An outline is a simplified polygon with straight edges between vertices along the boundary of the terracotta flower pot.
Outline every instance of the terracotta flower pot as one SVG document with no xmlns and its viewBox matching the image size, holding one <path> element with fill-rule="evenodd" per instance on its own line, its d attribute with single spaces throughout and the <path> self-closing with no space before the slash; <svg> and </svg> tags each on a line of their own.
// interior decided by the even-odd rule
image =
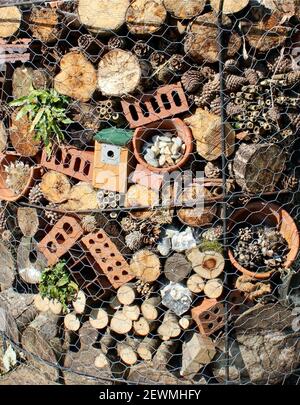
<svg viewBox="0 0 300 405">
<path fill-rule="evenodd" d="M 287 242 L 289 247 L 289 251 L 284 267 L 289 268 L 296 258 L 299 248 L 299 235 L 297 227 L 294 221 L 288 213 L 288 212 L 281 208 L 277 205 L 272 203 L 253 202 L 233 213 L 229 220 L 229 231 L 232 231 L 236 225 L 241 224 L 250 225 L 255 225 L 264 224 L 273 227 L 277 227 Z M 235 258 L 231 249 L 229 249 L 228 254 L 229 254 L 229 258 L 233 266 L 242 273 L 257 279 L 268 279 L 272 275 L 273 271 L 265 272 L 255 272 L 248 270 L 239 264 Z"/>
<path fill-rule="evenodd" d="M 141 127 L 136 129 L 133 138 L 133 142 L 134 154 L 138 162 L 142 165 L 148 169 L 153 172 L 160 173 L 165 173 L 174 171 L 178 169 L 184 165 L 188 160 L 193 150 L 193 139 L 192 134 L 190 130 L 186 124 L 180 119 L 176 118 L 172 119 L 166 119 L 162 121 L 152 123 L 146 126 Z M 162 135 L 166 132 L 171 132 L 178 136 L 182 139 L 186 146 L 185 152 L 182 157 L 182 159 L 175 165 L 163 168 L 157 168 L 152 166 L 145 161 L 142 154 L 142 148 L 145 143 L 155 134 L 160 134 Z"/>
<path fill-rule="evenodd" d="M 14 153 L 8 153 L 6 154 L 0 154 L 0 199 L 7 201 L 16 201 L 27 194 L 34 183 L 34 181 L 40 177 L 40 166 L 31 167 L 29 177 L 22 190 L 19 194 L 16 194 L 6 186 L 6 180 L 7 174 L 5 170 L 4 166 L 8 165 L 12 162 L 16 161 L 21 156 Z"/>
</svg>

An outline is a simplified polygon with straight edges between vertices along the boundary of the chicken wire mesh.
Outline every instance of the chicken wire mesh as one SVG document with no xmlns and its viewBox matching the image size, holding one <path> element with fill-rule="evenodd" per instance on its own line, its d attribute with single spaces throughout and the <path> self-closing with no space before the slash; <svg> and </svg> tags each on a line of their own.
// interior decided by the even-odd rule
<svg viewBox="0 0 300 405">
<path fill-rule="evenodd" d="M 136 0 L 51 2 L 0 1 L 1 121 L 0 128 L 1 267 L 0 274 L 0 384 L 217 384 L 297 384 L 299 380 L 299 277 L 298 273 L 299 161 L 299 27 L 300 5 L 298 1 Z"/>
</svg>

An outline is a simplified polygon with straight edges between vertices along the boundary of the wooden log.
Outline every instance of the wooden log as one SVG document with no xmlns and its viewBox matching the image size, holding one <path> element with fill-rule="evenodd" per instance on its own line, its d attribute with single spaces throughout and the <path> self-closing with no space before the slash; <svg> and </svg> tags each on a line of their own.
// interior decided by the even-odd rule
<svg viewBox="0 0 300 405">
<path fill-rule="evenodd" d="M 203 366 L 210 363 L 213 359 L 216 353 L 215 345 L 209 337 L 194 333 L 191 339 L 183 344 L 182 355 L 182 366 L 180 371 L 180 375 L 185 377 L 194 378 L 195 376 Z"/>
<path fill-rule="evenodd" d="M 96 0 L 79 0 L 77 9 L 79 21 L 84 25 L 85 25 L 88 30 L 99 35 L 109 35 L 113 32 L 118 31 L 125 22 L 125 15 L 130 2 L 129 0 L 104 0 L 100 1 Z"/>
<path fill-rule="evenodd" d="M 178 322 L 180 326 L 183 330 L 188 330 L 192 323 L 192 319 L 191 316 L 187 315 L 186 315 L 181 318 L 180 318 Z"/>
<path fill-rule="evenodd" d="M 251 0 L 224 0 L 222 10 L 221 10 L 223 14 L 234 14 L 239 12 L 247 7 L 250 1 Z M 211 6 L 216 13 L 220 12 L 220 4 L 221 4 L 219 0 L 210 0 L 210 2 Z"/>
<path fill-rule="evenodd" d="M 204 288 L 204 293 L 207 297 L 212 299 L 215 298 L 215 299 L 220 297 L 222 295 L 223 291 L 223 283 L 221 279 L 210 279 L 212 280 L 208 280 Z"/>
<path fill-rule="evenodd" d="M 46 312 L 49 310 L 50 306 L 50 300 L 46 297 L 43 298 L 40 294 L 36 294 L 34 298 L 34 303 L 37 310 L 41 312 Z"/>
<path fill-rule="evenodd" d="M 167 12 L 161 0 L 133 0 L 127 10 L 126 16 L 126 20 L 127 26 L 129 30 L 132 34 L 141 35 L 147 35 L 152 34 L 159 30 L 164 23 L 167 15 Z"/>
<path fill-rule="evenodd" d="M 47 260 L 43 254 L 43 253 L 39 251 L 37 246 L 38 244 L 35 240 L 30 237 L 22 237 L 17 249 L 17 262 L 18 272 L 23 281 L 29 284 L 38 284 L 41 279 L 42 272 L 47 266 Z M 33 261 L 32 255 L 34 255 L 34 259 Z"/>
<path fill-rule="evenodd" d="M 13 35 L 19 30 L 21 22 L 22 16 L 21 12 L 18 7 L 13 6 L 11 7 L 1 7 L 0 10 L 0 36 L 1 38 L 5 38 L 9 37 Z"/>
<path fill-rule="evenodd" d="M 153 364 L 155 368 L 159 370 L 166 369 L 166 367 L 171 359 L 176 350 L 178 345 L 178 341 L 165 341 L 159 346 L 153 359 Z"/>
<path fill-rule="evenodd" d="M 76 298 L 72 303 L 74 309 L 77 314 L 82 314 L 85 312 L 86 304 L 86 297 L 85 293 L 81 290 L 77 293 Z"/>
<path fill-rule="evenodd" d="M 29 27 L 31 31 L 33 37 L 45 43 L 49 43 L 57 41 L 60 37 L 62 32 L 62 27 L 59 23 L 59 14 L 55 8 L 43 7 L 33 7 L 29 19 Z"/>
<path fill-rule="evenodd" d="M 68 197 L 68 201 L 60 206 L 62 210 L 74 211 L 83 210 L 93 210 L 98 208 L 97 197 L 97 193 L 93 188 L 91 184 L 83 182 L 79 182 L 72 187 Z"/>
<path fill-rule="evenodd" d="M 190 291 L 197 294 L 202 292 L 204 290 L 205 282 L 202 277 L 198 274 L 193 274 L 187 281 L 187 286 Z"/>
<path fill-rule="evenodd" d="M 211 13 L 207 13 L 198 17 L 191 22 L 188 27 L 188 31 L 184 45 L 185 52 L 198 63 L 208 62 L 206 63 L 213 63 L 217 62 L 219 57 L 218 34 L 218 28 L 217 15 L 212 12 Z M 238 51 L 242 44 L 241 38 L 232 30 L 226 45 L 228 57 L 233 57 Z M 231 24 L 229 18 L 223 15 L 223 26 L 229 30 Z"/>
<path fill-rule="evenodd" d="M 171 256 L 167 258 L 164 269 L 164 274 L 168 280 L 169 280 L 176 283 L 181 281 L 185 279 L 190 273 L 192 269 L 190 262 L 186 260 L 185 256 L 184 255 L 179 253 L 176 253 Z"/>
<path fill-rule="evenodd" d="M 134 321 L 138 320 L 141 312 L 140 309 L 141 308 L 137 305 L 125 305 L 122 310 L 126 317 L 131 320 Z"/>
<path fill-rule="evenodd" d="M 11 287 L 14 281 L 16 273 L 15 268 L 15 261 L 11 252 L 5 245 L 3 242 L 0 242 L 0 256 L 3 261 L 1 266 L 0 277 L 0 291 L 6 290 L 7 289 Z"/>
<path fill-rule="evenodd" d="M 150 283 L 156 281 L 160 275 L 160 260 L 156 254 L 146 249 L 144 249 L 135 253 L 132 258 L 130 264 L 130 273 L 140 280 L 141 280 L 145 283 Z"/>
<path fill-rule="evenodd" d="M 32 92 L 32 88 L 37 89 L 44 89 L 48 87 L 51 82 L 51 77 L 47 74 L 45 70 L 38 69 L 34 69 L 23 65 L 15 69 L 13 74 L 12 81 L 12 94 L 14 98 L 18 98 L 22 97 L 27 96 Z"/>
<path fill-rule="evenodd" d="M 9 132 L 11 142 L 16 152 L 21 155 L 25 157 L 29 157 L 34 156 L 39 152 L 40 141 L 35 139 L 35 131 L 30 131 L 31 123 L 27 115 L 26 115 L 21 118 L 17 120 L 16 117 L 20 109 L 16 109 L 11 115 L 11 120 Z"/>
<path fill-rule="evenodd" d="M 58 323 L 58 316 L 49 312 L 39 314 L 29 325 L 22 334 L 22 347 L 27 351 L 26 355 L 32 365 L 43 372 L 47 372 L 50 377 L 54 380 L 58 378 L 59 372 L 57 366 L 57 361 L 63 354 L 61 342 L 58 336 L 59 331 L 57 321 Z M 46 361 L 54 366 L 51 366 L 43 361 L 37 360 L 37 358 Z"/>
<path fill-rule="evenodd" d="M 160 344 L 160 343 L 159 339 L 156 339 L 152 337 L 145 337 L 142 341 L 138 346 L 137 348 L 137 352 L 140 358 L 146 361 L 151 361 L 156 351 Z"/>
<path fill-rule="evenodd" d="M 191 19 L 202 13 L 204 9 L 206 4 L 206 0 L 164 0 L 163 2 L 166 9 L 170 14 L 176 18 L 184 20 L 185 19 Z"/>
<path fill-rule="evenodd" d="M 0 121 L 0 152 L 3 152 L 7 147 L 8 135 L 7 130 L 3 122 L 4 121 Z"/>
<path fill-rule="evenodd" d="M 141 185 L 137 184 L 135 185 L 131 185 L 128 190 L 125 196 L 125 200 L 124 204 L 126 208 L 142 206 L 152 206 L 156 205 L 159 201 L 159 197 L 158 192 Z M 141 220 L 145 220 L 153 215 L 153 211 L 149 211 L 139 211 L 131 212 L 130 215 L 135 218 Z"/>
<path fill-rule="evenodd" d="M 50 300 L 49 304 L 49 308 L 50 312 L 51 312 L 56 315 L 60 315 L 61 314 L 63 310 L 63 306 L 62 305 L 58 300 L 54 299 L 55 300 Z"/>
<path fill-rule="evenodd" d="M 0 377 L 0 385 L 10 385 L 8 386 L 14 385 L 18 386 L 33 385 L 37 386 L 44 385 L 57 385 L 56 379 L 52 381 L 47 373 L 43 373 L 39 370 L 34 368 L 30 365 L 23 364 L 18 366 L 9 372 Z"/>
<path fill-rule="evenodd" d="M 178 318 L 173 312 L 169 311 L 167 311 L 160 326 L 158 327 L 157 331 L 160 336 L 162 340 L 169 340 L 170 338 L 174 338 L 179 336 L 181 332 L 181 329 L 178 322 Z"/>
<path fill-rule="evenodd" d="M 43 175 L 40 185 L 41 192 L 42 192 L 44 197 L 49 201 L 53 203 L 60 203 L 66 200 L 70 197 L 71 185 L 69 180 L 67 176 L 61 173 L 51 170 Z"/>
<path fill-rule="evenodd" d="M 124 363 L 129 366 L 131 366 L 137 363 L 137 355 L 133 348 L 125 341 L 126 342 L 121 342 L 117 343 L 117 352 L 119 356 Z"/>
<path fill-rule="evenodd" d="M 64 325 L 67 330 L 71 331 L 75 331 L 79 330 L 80 326 L 80 321 L 76 315 L 75 313 L 70 313 L 64 316 Z"/>
<path fill-rule="evenodd" d="M 103 384 L 108 385 L 112 385 L 112 373 L 109 362 L 105 363 L 104 356 L 108 359 L 101 349 L 97 347 L 98 331 L 90 325 L 90 324 L 87 320 L 82 326 L 79 331 L 80 346 L 78 351 L 68 351 L 65 358 L 64 367 L 70 371 L 63 371 L 64 377 L 64 383 L 67 385 L 99 385 Z"/>
<path fill-rule="evenodd" d="M 124 305 L 129 305 L 133 303 L 136 297 L 136 293 L 135 289 L 134 284 L 130 283 L 131 284 L 126 284 L 120 287 L 117 292 L 117 297 L 120 303 Z"/>
<path fill-rule="evenodd" d="M 137 57 L 130 52 L 119 49 L 115 49 L 103 55 L 105 56 L 100 60 L 98 70 L 98 86 L 103 95 L 119 97 L 135 91 L 140 83 L 142 73 L 141 72 L 141 68 Z"/>
<path fill-rule="evenodd" d="M 159 308 L 158 308 L 161 302 L 161 297 L 157 296 L 156 297 L 152 297 L 147 299 L 142 303 L 141 307 L 141 311 L 144 318 L 150 321 L 154 321 L 154 320 L 158 319 L 159 313 Z"/>
<path fill-rule="evenodd" d="M 19 207 L 17 210 L 17 215 L 18 225 L 22 232 L 25 237 L 30 237 L 34 236 L 38 229 L 39 224 L 39 220 L 37 211 L 35 208 L 23 207 Z"/>
<path fill-rule="evenodd" d="M 100 339 L 100 347 L 102 351 L 105 355 L 111 350 L 114 348 L 116 341 L 116 340 L 111 334 L 111 330 L 108 326 Z"/>
<path fill-rule="evenodd" d="M 77 51 L 72 51 L 63 56 L 60 63 L 61 72 L 54 78 L 54 87 L 59 93 L 84 102 L 89 101 L 97 87 L 97 75 L 94 67 L 86 58 L 83 54 Z"/>
<path fill-rule="evenodd" d="M 193 270 L 203 278 L 206 279 L 213 279 L 219 276 L 224 270 L 225 262 L 223 255 L 217 252 L 210 251 L 206 252 L 200 252 L 198 248 L 193 248 L 186 253 L 188 260 L 190 260 L 192 264 Z"/>
<path fill-rule="evenodd" d="M 241 144 L 236 153 L 233 164 L 233 169 L 236 181 L 240 187 L 244 190 L 254 194 L 264 192 L 273 191 L 276 184 L 280 178 L 285 165 L 286 159 L 284 151 L 274 144 Z"/>
<path fill-rule="evenodd" d="M 142 317 L 141 316 L 138 320 L 133 322 L 133 329 L 135 334 L 139 336 L 146 336 L 153 330 L 154 326 L 155 326 L 153 322 L 148 321 L 146 318 Z"/>
<path fill-rule="evenodd" d="M 119 334 L 125 334 L 129 332 L 132 328 L 132 321 L 126 317 L 124 313 L 120 310 L 118 310 L 113 316 L 111 320 L 110 325 L 111 330 Z"/>
<path fill-rule="evenodd" d="M 109 317 L 107 311 L 106 311 L 102 308 L 98 308 L 100 309 L 92 309 L 91 313 L 89 317 L 89 321 L 92 326 L 97 329 L 102 329 L 106 327 L 108 325 L 109 321 Z"/>
</svg>

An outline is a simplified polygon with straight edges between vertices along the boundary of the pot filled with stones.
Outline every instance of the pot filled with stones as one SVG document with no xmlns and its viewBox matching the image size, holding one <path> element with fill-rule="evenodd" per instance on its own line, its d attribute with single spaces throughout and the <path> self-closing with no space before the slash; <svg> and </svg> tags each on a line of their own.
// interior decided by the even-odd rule
<svg viewBox="0 0 300 405">
<path fill-rule="evenodd" d="M 171 172 L 176 170 L 186 164 L 193 150 L 193 140 L 191 131 L 183 121 L 177 118 L 172 119 L 168 119 L 142 127 L 136 129 L 133 139 L 134 154 L 139 163 L 141 164 L 152 172 L 161 173 Z"/>
<path fill-rule="evenodd" d="M 229 226 L 231 233 L 231 248 L 228 253 L 231 262 L 236 269 L 245 274 L 257 279 L 269 279 L 274 272 L 289 268 L 295 259 L 299 248 L 299 238 L 297 228 L 295 223 L 288 213 L 275 204 L 271 203 L 255 202 L 249 204 L 245 207 L 234 212 L 229 221 Z"/>
</svg>

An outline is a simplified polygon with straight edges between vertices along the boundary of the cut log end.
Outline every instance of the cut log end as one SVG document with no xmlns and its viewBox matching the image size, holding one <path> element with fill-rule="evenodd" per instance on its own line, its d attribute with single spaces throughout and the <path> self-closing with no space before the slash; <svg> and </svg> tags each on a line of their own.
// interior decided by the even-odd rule
<svg viewBox="0 0 300 405">
<path fill-rule="evenodd" d="M 6 38 L 11 36 L 15 34 L 19 29 L 21 23 L 22 15 L 18 7 L 13 6 L 11 7 L 2 7 L 0 10 L 0 37 L 2 38 Z"/>
<path fill-rule="evenodd" d="M 119 334 L 125 334 L 129 332 L 131 330 L 132 326 L 132 321 L 126 317 L 124 313 L 120 310 L 116 312 L 111 320 L 110 326 L 111 330 Z"/>
<path fill-rule="evenodd" d="M 85 310 L 86 304 L 86 298 L 85 294 L 81 289 L 77 294 L 76 298 L 73 302 L 72 304 L 74 309 L 76 313 L 81 314 L 83 314 Z"/>
<path fill-rule="evenodd" d="M 77 314 L 71 313 L 69 314 L 67 314 L 64 319 L 64 324 L 66 329 L 71 331 L 75 331 L 79 330 L 80 326 L 80 322 L 76 315 Z"/>
<path fill-rule="evenodd" d="M 118 289 L 117 293 L 117 297 L 120 303 L 124 305 L 129 305 L 133 303 L 136 297 L 136 295 L 135 290 L 133 286 L 128 284 L 125 284 Z"/>
<path fill-rule="evenodd" d="M 107 312 L 103 309 L 93 309 L 91 312 L 89 319 L 91 326 L 97 329 L 101 329 L 105 328 L 108 324 L 109 322 L 109 318 Z"/>
<path fill-rule="evenodd" d="M 160 261 L 157 255 L 150 251 L 146 249 L 138 251 L 134 254 L 131 260 L 130 266 L 130 270 L 131 274 L 146 283 L 150 283 L 156 281 L 160 275 Z"/>
</svg>

